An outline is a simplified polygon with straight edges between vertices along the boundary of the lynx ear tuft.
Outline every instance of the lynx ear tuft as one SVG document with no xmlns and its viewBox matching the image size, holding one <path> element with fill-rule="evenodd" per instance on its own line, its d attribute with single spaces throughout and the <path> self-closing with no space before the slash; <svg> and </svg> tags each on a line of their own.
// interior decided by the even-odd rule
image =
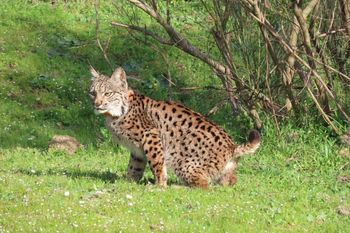
<svg viewBox="0 0 350 233">
<path fill-rule="evenodd" d="M 126 74 L 122 67 L 117 67 L 119 68 L 116 68 L 111 77 L 112 80 L 119 85 L 124 87 L 127 88 L 127 85 Z"/>
<path fill-rule="evenodd" d="M 126 76 L 125 72 L 122 67 L 117 67 L 119 68 L 116 68 L 111 77 L 112 78 L 117 80 L 126 81 Z"/>
<path fill-rule="evenodd" d="M 99 77 L 100 75 L 90 64 L 90 70 L 91 74 L 93 77 L 92 76 L 93 79 Z"/>
</svg>

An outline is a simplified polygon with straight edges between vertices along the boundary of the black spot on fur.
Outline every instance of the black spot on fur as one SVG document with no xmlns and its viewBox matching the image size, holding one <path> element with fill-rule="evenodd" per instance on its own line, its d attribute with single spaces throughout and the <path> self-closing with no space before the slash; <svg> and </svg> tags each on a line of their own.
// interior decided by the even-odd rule
<svg viewBox="0 0 350 233">
<path fill-rule="evenodd" d="M 190 115 L 191 113 L 189 111 L 185 110 L 181 111 L 185 114 Z"/>
</svg>

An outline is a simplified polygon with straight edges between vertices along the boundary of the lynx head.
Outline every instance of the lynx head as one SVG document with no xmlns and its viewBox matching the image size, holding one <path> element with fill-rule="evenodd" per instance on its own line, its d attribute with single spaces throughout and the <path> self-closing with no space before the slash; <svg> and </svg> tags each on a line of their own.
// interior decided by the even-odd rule
<svg viewBox="0 0 350 233">
<path fill-rule="evenodd" d="M 90 71 L 92 75 L 92 82 L 89 94 L 92 99 L 94 104 L 95 112 L 99 114 L 110 115 L 114 117 L 118 117 L 123 115 L 127 113 L 129 106 L 128 100 L 133 93 L 131 90 L 128 90 L 128 86 L 124 70 L 120 67 L 116 69 L 113 73 L 111 77 L 100 74 L 91 66 Z"/>
</svg>

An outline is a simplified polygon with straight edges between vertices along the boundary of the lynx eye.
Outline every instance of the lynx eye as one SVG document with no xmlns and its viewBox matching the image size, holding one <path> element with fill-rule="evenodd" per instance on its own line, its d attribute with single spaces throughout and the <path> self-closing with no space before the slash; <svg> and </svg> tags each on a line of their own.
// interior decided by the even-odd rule
<svg viewBox="0 0 350 233">
<path fill-rule="evenodd" d="M 94 98 L 96 94 L 95 91 L 90 91 L 89 94 L 90 97 Z"/>
<path fill-rule="evenodd" d="M 113 93 L 111 92 L 107 92 L 104 94 L 106 97 L 110 97 Z"/>
</svg>

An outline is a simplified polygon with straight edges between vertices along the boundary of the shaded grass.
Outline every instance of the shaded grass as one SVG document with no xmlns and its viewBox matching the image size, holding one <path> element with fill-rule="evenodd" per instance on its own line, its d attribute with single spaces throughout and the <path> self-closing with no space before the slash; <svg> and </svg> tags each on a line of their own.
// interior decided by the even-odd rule
<svg viewBox="0 0 350 233">
<path fill-rule="evenodd" d="M 25 1 L 5 1 L 0 7 L 1 22 L 0 27 L 1 54 L 0 59 L 0 73 L 1 79 L 0 88 L 1 104 L 0 111 L 3 116 L 0 120 L 0 127 L 6 129 L 0 134 L 2 147 L 23 146 L 45 147 L 51 135 L 64 131 L 68 134 L 75 135 L 85 142 L 93 142 L 93 138 L 96 134 L 91 126 L 87 131 L 87 125 L 96 125 L 96 119 L 92 117 L 88 98 L 84 98 L 88 83 L 87 80 L 86 62 L 88 55 L 94 55 L 92 41 L 85 38 L 88 32 L 80 33 L 89 28 L 86 23 L 84 29 L 73 23 L 77 20 L 70 14 L 65 14 L 64 9 L 51 7 L 47 4 L 29 4 Z"/>
<path fill-rule="evenodd" d="M 99 144 L 98 138 L 104 137 L 100 130 L 104 123 L 101 119 L 94 116 L 87 92 L 90 83 L 89 64 L 94 65 L 96 69 L 105 74 L 110 74 L 111 70 L 96 44 L 94 1 L 71 2 L 52 5 L 45 1 L 37 1 L 33 2 L 22 0 L 9 1 L 4 0 L 0 6 L 0 117 L 0 137 L 0 147 L 10 148 L 18 146 L 27 147 L 45 148 L 50 138 L 55 134 L 67 134 L 76 137 L 84 143 Z M 100 5 L 100 37 L 102 44 L 110 40 L 108 54 L 114 66 L 123 66 L 128 73 L 137 73 L 142 78 L 137 82 L 133 82 L 131 86 L 143 93 L 159 99 L 167 99 L 167 82 L 161 78 L 166 71 L 164 63 L 156 52 L 133 40 L 127 32 L 111 28 L 109 22 L 117 16 L 114 1 L 103 1 Z M 196 85 L 201 82 L 205 85 L 219 82 L 208 75 L 202 75 L 208 71 L 205 65 L 194 61 L 190 58 L 182 59 L 183 54 L 169 50 L 175 56 L 169 60 L 174 62 L 170 70 L 179 87 L 187 82 Z M 204 91 L 195 97 L 187 95 L 175 94 L 174 99 L 179 99 L 200 111 L 208 111 L 216 102 L 216 97 L 208 95 L 208 91 Z M 207 96 L 208 102 L 204 103 L 201 100 L 203 95 Z M 202 71 L 198 73 L 192 72 L 195 67 Z M 177 69 L 177 65 L 185 68 Z"/>
</svg>

